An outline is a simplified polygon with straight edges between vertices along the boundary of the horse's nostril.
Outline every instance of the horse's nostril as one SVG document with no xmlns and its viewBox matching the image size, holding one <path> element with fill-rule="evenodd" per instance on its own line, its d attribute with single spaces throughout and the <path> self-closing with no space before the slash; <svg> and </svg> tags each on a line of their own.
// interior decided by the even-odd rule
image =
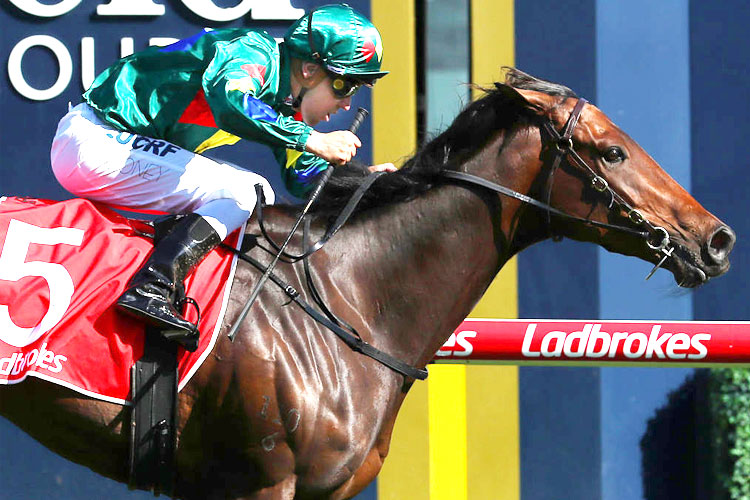
<svg viewBox="0 0 750 500">
<path fill-rule="evenodd" d="M 727 226 L 720 226 L 709 239 L 707 243 L 707 253 L 711 260 L 716 264 L 721 264 L 726 260 L 733 247 L 736 240 L 735 233 Z"/>
</svg>

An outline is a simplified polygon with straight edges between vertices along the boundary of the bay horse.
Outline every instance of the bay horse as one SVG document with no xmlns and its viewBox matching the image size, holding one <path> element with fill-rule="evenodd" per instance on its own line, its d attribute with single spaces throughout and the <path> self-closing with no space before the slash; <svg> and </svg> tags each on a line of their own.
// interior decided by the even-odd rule
<svg viewBox="0 0 750 500">
<path fill-rule="evenodd" d="M 536 79 L 510 68 L 504 80 L 460 113 L 450 127 L 426 145 L 397 172 L 383 175 L 372 184 L 352 218 L 327 245 L 309 258 L 312 279 L 329 308 L 359 331 L 365 341 L 414 367 L 423 368 L 472 309 L 506 261 L 525 248 L 549 237 L 566 237 L 598 244 L 611 251 L 638 257 L 671 271 L 678 285 L 692 288 L 726 272 L 735 236 L 731 229 L 702 207 L 604 113 L 563 86 Z M 279 288 L 268 282 L 232 344 L 225 335 L 261 274 L 253 266 L 239 264 L 221 337 L 208 359 L 179 395 L 179 422 L 175 498 L 266 499 L 351 498 L 376 477 L 387 454 L 396 416 L 413 380 L 351 349 L 295 306 Z M 0 413 L 50 449 L 101 474 L 120 481 L 127 481 L 129 407 L 98 401 L 56 385 L 31 379 L 0 390 Z M 313 232 L 319 235 L 365 177 L 352 168 L 339 168 L 319 201 Z M 280 241 L 294 224 L 296 207 L 269 207 L 264 214 L 269 233 Z M 276 273 L 309 300 L 302 263 L 277 266 Z M 256 247 L 250 253 L 267 264 L 272 258 Z M 257 235 L 259 227 L 253 218 L 246 232 Z"/>
</svg>

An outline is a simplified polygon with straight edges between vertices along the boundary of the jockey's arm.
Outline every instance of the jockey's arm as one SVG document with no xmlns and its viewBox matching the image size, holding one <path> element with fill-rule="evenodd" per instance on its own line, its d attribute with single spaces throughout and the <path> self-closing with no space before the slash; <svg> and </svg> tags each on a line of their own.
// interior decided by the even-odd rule
<svg viewBox="0 0 750 500">
<path fill-rule="evenodd" d="M 242 43 L 242 39 L 237 39 L 217 50 L 214 60 L 204 74 L 203 86 L 206 94 L 206 100 L 217 125 L 221 129 L 242 138 L 274 147 L 281 147 L 302 152 L 313 129 L 308 125 L 289 116 L 285 116 L 277 112 L 268 102 L 274 102 L 277 83 L 270 85 L 267 79 L 272 78 L 278 64 L 272 59 L 277 56 Z"/>
<path fill-rule="evenodd" d="M 279 163 L 282 167 L 281 175 L 286 187 L 291 194 L 300 198 L 305 198 L 315 185 L 315 180 L 317 176 L 329 167 L 329 163 L 325 160 L 311 153 L 302 153 L 280 148 L 273 148 L 274 155 Z M 367 167 L 370 172 L 382 171 L 391 172 L 398 170 L 392 163 L 385 163 Z"/>
</svg>

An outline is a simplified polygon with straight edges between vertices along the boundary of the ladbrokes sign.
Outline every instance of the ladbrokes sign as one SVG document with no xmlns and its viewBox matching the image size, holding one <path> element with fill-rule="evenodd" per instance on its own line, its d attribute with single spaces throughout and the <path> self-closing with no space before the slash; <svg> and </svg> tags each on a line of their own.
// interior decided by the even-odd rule
<svg viewBox="0 0 750 500">
<path fill-rule="evenodd" d="M 648 334 L 640 331 L 619 331 L 610 333 L 603 330 L 601 323 L 586 323 L 580 331 L 569 332 L 562 330 L 555 330 L 545 333 L 537 332 L 538 323 L 530 323 L 524 336 L 521 353 L 528 358 L 542 357 L 553 358 L 575 358 L 646 359 L 672 359 L 704 359 L 708 353 L 704 343 L 711 340 L 711 333 L 697 333 L 691 336 L 678 332 L 662 332 L 663 325 L 659 324 L 653 325 Z M 538 346 L 536 351 L 533 346 Z"/>
<path fill-rule="evenodd" d="M 609 362 L 684 363 L 750 363 L 750 323 L 736 322 L 651 322 L 512 320 L 479 320 L 469 319 L 462 324 L 436 354 L 436 360 L 470 360 L 523 361 L 537 363 L 560 361 L 587 361 L 605 364 Z"/>
</svg>

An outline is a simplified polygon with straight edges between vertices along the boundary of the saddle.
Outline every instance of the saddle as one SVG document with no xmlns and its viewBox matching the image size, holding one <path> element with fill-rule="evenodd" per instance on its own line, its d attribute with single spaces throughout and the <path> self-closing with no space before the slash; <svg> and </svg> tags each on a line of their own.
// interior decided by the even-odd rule
<svg viewBox="0 0 750 500">
<path fill-rule="evenodd" d="M 165 343 L 151 342 L 160 335 L 149 335 L 139 321 L 115 311 L 114 302 L 126 287 L 129 279 L 147 258 L 160 229 L 145 221 L 127 218 L 102 205 L 81 198 L 60 202 L 28 198 L 0 197 L 0 307 L 0 350 L 0 384 L 20 384 L 27 376 L 39 377 L 97 399 L 134 407 L 134 447 L 131 457 L 134 486 L 143 487 L 145 481 L 159 481 L 154 493 L 167 492 L 171 480 L 168 474 L 142 476 L 147 472 L 165 468 L 152 465 L 169 462 L 174 447 L 175 411 L 166 407 L 197 370 L 216 342 L 226 307 L 236 262 L 234 254 L 224 247 L 213 250 L 186 280 L 184 293 L 200 303 L 200 348 L 193 354 Z M 242 231 L 237 231 L 225 241 L 238 249 Z"/>
</svg>

